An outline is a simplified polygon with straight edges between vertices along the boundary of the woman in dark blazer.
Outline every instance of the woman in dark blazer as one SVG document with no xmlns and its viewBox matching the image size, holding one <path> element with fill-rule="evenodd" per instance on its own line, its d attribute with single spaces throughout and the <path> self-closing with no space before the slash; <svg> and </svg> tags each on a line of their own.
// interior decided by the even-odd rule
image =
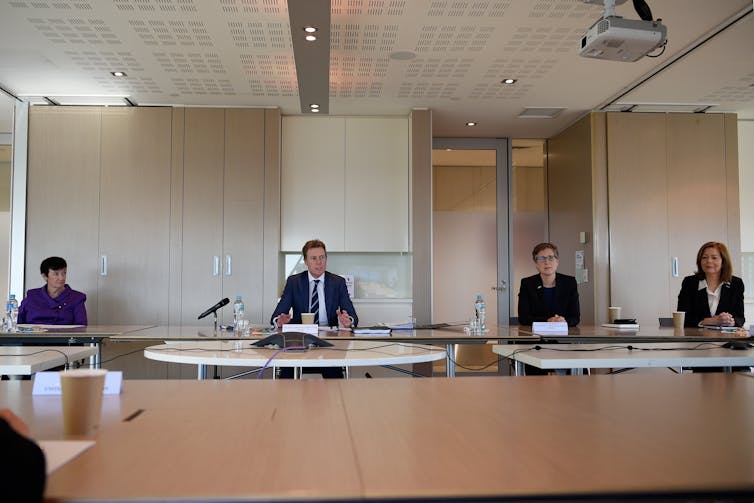
<svg viewBox="0 0 754 503">
<path fill-rule="evenodd" d="M 677 310 L 685 312 L 685 326 L 692 327 L 705 325 L 718 326 L 742 326 L 745 321 L 744 314 L 744 283 L 739 277 L 733 276 L 733 269 L 729 253 L 726 246 L 722 243 L 711 241 L 702 245 L 698 252 L 696 261 L 697 272 L 693 275 L 684 278 L 678 298 Z"/>
<path fill-rule="evenodd" d="M 578 324 L 580 320 L 580 311 L 577 285 L 575 277 L 557 273 L 557 268 L 559 263 L 557 247 L 551 243 L 540 243 L 533 248 L 532 256 L 539 274 L 528 277 L 522 279 L 519 292 L 518 311 L 518 317 L 520 325 L 530 325 L 534 322 L 559 322 L 566 321 L 570 327 Z"/>
</svg>

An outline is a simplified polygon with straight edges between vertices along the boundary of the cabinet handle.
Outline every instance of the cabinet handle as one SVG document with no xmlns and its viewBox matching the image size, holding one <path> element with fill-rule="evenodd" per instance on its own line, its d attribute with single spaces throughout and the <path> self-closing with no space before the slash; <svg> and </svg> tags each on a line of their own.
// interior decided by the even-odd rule
<svg viewBox="0 0 754 503">
<path fill-rule="evenodd" d="M 226 255 L 226 261 L 225 274 L 226 276 L 230 276 L 232 272 L 232 262 L 231 255 L 227 254 L 229 255 Z"/>
<path fill-rule="evenodd" d="M 674 277 L 678 277 L 679 275 L 678 261 L 678 257 L 673 257 L 672 262 L 672 276 Z"/>
<path fill-rule="evenodd" d="M 219 276 L 220 272 L 220 257 L 218 256 L 213 256 L 213 276 Z"/>
<path fill-rule="evenodd" d="M 107 255 L 102 255 L 101 258 L 101 266 L 100 275 L 103 276 L 107 276 L 108 274 L 108 262 Z"/>
</svg>

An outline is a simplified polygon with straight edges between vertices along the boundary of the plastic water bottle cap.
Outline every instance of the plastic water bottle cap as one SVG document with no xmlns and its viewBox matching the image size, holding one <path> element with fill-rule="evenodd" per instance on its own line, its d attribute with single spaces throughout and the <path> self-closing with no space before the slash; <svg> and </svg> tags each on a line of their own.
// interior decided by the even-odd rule
<svg viewBox="0 0 754 503">
<path fill-rule="evenodd" d="M 482 300 L 482 295 L 480 294 L 476 296 L 477 300 Z"/>
<path fill-rule="evenodd" d="M 239 295 L 237 295 L 236 298 L 236 300 L 241 300 L 241 296 Z"/>
<path fill-rule="evenodd" d="M 10 299 L 15 299 L 15 294 L 10 294 Z"/>
</svg>

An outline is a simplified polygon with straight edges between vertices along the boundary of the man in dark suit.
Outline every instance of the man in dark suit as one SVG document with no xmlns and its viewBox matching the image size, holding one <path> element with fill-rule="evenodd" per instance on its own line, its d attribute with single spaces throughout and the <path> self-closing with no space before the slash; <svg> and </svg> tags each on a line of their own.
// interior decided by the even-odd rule
<svg viewBox="0 0 754 503">
<path fill-rule="evenodd" d="M 288 277 L 282 296 L 271 317 L 271 323 L 280 327 L 289 322 L 302 323 L 301 313 L 314 312 L 316 324 L 323 326 L 333 326 L 352 327 L 358 325 L 358 317 L 348 294 L 345 281 L 342 277 L 326 271 L 327 255 L 325 244 L 319 240 L 310 240 L 303 246 L 302 253 L 307 271 Z M 326 367 L 320 368 L 304 368 L 304 373 L 321 373 L 324 378 L 343 378 L 343 372 L 341 368 Z M 279 376 L 283 378 L 293 378 L 293 368 L 281 368 Z M 293 315 L 288 314 L 293 307 Z"/>
<path fill-rule="evenodd" d="M 327 255 L 325 244 L 319 240 L 310 240 L 304 245 L 302 252 L 307 271 L 291 276 L 287 279 L 282 296 L 271 317 L 271 322 L 279 327 L 287 323 L 301 323 L 301 313 L 310 312 L 315 313 L 315 323 L 324 326 L 336 326 L 349 327 L 358 325 L 358 317 L 348 294 L 345 281 L 342 277 L 326 271 Z M 293 315 L 288 314 L 293 307 Z"/>
</svg>

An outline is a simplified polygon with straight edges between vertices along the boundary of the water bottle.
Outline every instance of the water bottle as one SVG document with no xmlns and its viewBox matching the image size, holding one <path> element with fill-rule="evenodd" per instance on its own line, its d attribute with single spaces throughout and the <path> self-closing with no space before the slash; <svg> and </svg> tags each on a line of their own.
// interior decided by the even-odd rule
<svg viewBox="0 0 754 503">
<path fill-rule="evenodd" d="M 479 296 L 478 294 L 474 303 L 476 317 L 480 333 L 486 333 L 486 304 L 481 294 Z"/>
<path fill-rule="evenodd" d="M 6 324 L 5 329 L 9 332 L 15 332 L 17 329 L 18 303 L 15 297 L 15 294 L 10 294 L 9 298 L 6 304 Z"/>
<path fill-rule="evenodd" d="M 235 299 L 233 306 L 233 315 L 234 327 L 237 327 L 239 319 L 244 319 L 244 304 L 240 295 L 238 295 Z"/>
</svg>

